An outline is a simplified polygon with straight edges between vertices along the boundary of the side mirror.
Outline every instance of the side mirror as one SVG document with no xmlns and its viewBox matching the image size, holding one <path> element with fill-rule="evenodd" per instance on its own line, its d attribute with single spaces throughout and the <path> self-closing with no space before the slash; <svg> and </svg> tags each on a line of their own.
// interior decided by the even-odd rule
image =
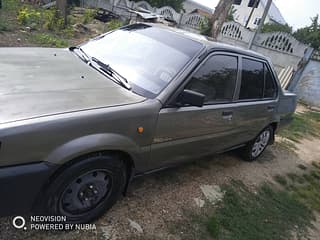
<svg viewBox="0 0 320 240">
<path fill-rule="evenodd" d="M 204 105 L 205 95 L 202 94 L 191 90 L 186 90 L 186 89 L 179 95 L 178 99 L 179 103 L 184 104 L 182 105 L 187 104 L 193 106 L 201 107 Z"/>
</svg>

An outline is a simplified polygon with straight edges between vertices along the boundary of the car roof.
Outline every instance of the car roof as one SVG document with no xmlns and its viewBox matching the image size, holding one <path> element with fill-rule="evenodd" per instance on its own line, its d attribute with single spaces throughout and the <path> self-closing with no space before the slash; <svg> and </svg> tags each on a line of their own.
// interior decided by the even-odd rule
<svg viewBox="0 0 320 240">
<path fill-rule="evenodd" d="M 163 24 L 155 23 L 142 23 L 156 28 L 157 28 L 165 30 L 170 31 L 184 37 L 200 43 L 204 45 L 209 51 L 212 50 L 218 50 L 231 52 L 249 56 L 269 61 L 270 63 L 270 59 L 267 57 L 254 51 L 245 49 L 227 44 L 222 43 L 211 40 L 206 37 L 206 36 L 184 30 L 177 28 L 167 26 Z"/>
</svg>

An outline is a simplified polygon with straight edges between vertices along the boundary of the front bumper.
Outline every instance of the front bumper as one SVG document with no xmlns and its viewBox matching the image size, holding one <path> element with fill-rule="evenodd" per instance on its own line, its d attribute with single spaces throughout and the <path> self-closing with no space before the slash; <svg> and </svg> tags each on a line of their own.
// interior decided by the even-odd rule
<svg viewBox="0 0 320 240">
<path fill-rule="evenodd" d="M 7 216 L 16 214 L 20 214 L 29 213 L 32 209 L 34 203 L 38 195 L 44 186 L 47 182 L 49 178 L 57 168 L 57 165 L 44 162 L 31 164 L 7 167 L 0 168 L 0 216 Z"/>
</svg>

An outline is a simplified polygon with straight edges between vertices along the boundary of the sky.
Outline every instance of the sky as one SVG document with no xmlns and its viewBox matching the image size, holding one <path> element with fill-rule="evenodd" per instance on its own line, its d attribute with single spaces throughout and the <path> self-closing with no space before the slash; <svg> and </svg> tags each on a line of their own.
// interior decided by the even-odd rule
<svg viewBox="0 0 320 240">
<path fill-rule="evenodd" d="M 286 21 L 291 26 L 295 29 L 307 26 L 311 24 L 310 18 L 316 16 L 318 13 L 320 16 L 320 0 L 273 0 L 279 9 Z M 214 8 L 217 4 L 219 0 L 195 0 L 200 3 L 209 7 Z"/>
</svg>

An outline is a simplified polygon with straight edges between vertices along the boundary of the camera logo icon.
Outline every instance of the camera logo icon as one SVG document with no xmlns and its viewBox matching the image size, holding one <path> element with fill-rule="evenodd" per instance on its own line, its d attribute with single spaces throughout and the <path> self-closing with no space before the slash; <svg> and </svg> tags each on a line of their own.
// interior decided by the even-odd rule
<svg viewBox="0 0 320 240">
<path fill-rule="evenodd" d="M 20 229 L 27 230 L 27 227 L 25 227 L 26 222 L 24 218 L 21 216 L 18 216 L 14 217 L 14 218 L 12 222 L 13 226 L 17 229 Z"/>
</svg>

